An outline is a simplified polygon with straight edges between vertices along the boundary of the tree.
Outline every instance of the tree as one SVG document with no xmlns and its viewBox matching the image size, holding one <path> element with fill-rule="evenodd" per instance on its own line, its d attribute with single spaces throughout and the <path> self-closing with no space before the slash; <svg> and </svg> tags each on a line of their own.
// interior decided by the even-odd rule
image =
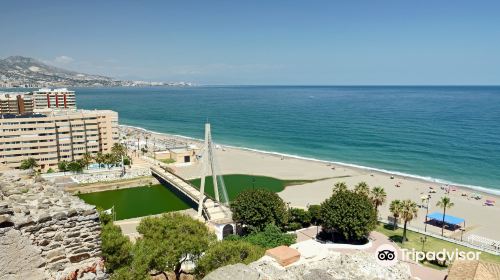
<svg viewBox="0 0 500 280">
<path fill-rule="evenodd" d="M 321 224 L 321 206 L 319 205 L 310 205 L 308 209 L 309 214 L 311 218 L 311 223 L 315 225 Z"/>
<path fill-rule="evenodd" d="M 367 183 L 365 182 L 360 182 L 355 186 L 354 191 L 355 192 L 359 194 L 366 195 L 364 196 L 369 196 L 370 192 L 370 189 Z"/>
<path fill-rule="evenodd" d="M 443 196 L 445 197 L 441 197 L 439 201 L 437 202 L 436 206 L 443 208 L 442 225 L 442 236 L 444 236 L 444 229 L 445 223 L 446 209 L 448 209 L 454 206 L 454 204 L 448 196 Z"/>
<path fill-rule="evenodd" d="M 115 155 L 119 158 L 124 157 L 126 157 L 127 153 L 126 148 L 125 146 L 119 143 L 115 143 L 112 147 L 111 149 L 111 153 Z"/>
<path fill-rule="evenodd" d="M 181 268 L 183 263 L 189 260 L 196 264 L 203 253 L 208 249 L 210 244 L 214 242 L 216 238 L 214 234 L 210 232 L 204 224 L 185 215 L 177 213 L 164 214 L 160 217 L 149 217 L 142 219 L 136 230 L 144 237 L 136 242 L 137 250 L 144 252 L 142 255 L 134 255 L 134 262 L 143 263 L 147 266 L 147 271 L 157 271 L 166 274 L 165 271 L 173 271 L 177 280 L 179 280 L 183 272 Z"/>
<path fill-rule="evenodd" d="M 346 191 L 348 190 L 347 186 L 345 182 L 338 182 L 334 184 L 333 191 L 334 193 L 338 193 L 341 192 Z"/>
<path fill-rule="evenodd" d="M 198 263 L 196 269 L 196 274 L 200 279 L 210 272 L 220 267 L 233 264 L 240 263 L 248 264 L 258 259 L 264 255 L 264 249 L 260 247 L 244 241 L 229 241 L 225 240 L 216 243 L 208 249 Z"/>
<path fill-rule="evenodd" d="M 68 171 L 67 166 L 68 162 L 67 164 L 67 161 L 62 161 L 58 162 L 58 170 L 62 172 L 64 172 Z"/>
<path fill-rule="evenodd" d="M 123 164 L 126 165 L 128 165 L 128 167 L 131 163 L 130 159 L 127 157 L 126 156 L 123 160 Z"/>
<path fill-rule="evenodd" d="M 81 159 L 84 166 L 88 169 L 88 167 L 93 160 L 94 160 L 93 156 L 89 153 L 85 153 L 82 157 L 82 159 Z"/>
<path fill-rule="evenodd" d="M 102 226 L 101 231 L 101 243 L 102 255 L 105 261 L 106 269 L 112 272 L 119 268 L 127 265 L 131 262 L 132 258 L 131 251 L 132 245 L 128 237 L 124 236 L 121 231 L 120 227 L 116 226 L 111 223 L 109 223 Z"/>
<path fill-rule="evenodd" d="M 83 165 L 81 161 L 72 161 L 67 164 L 67 169 L 72 172 L 75 173 L 81 172 L 83 169 Z"/>
<path fill-rule="evenodd" d="M 111 153 L 108 153 L 104 155 L 104 162 L 108 167 L 109 168 L 113 165 L 114 165 L 121 161 L 121 158 L 117 158 L 119 157 L 115 154 Z"/>
<path fill-rule="evenodd" d="M 102 152 L 98 152 L 95 157 L 95 161 L 99 164 L 99 168 L 101 168 L 101 166 L 105 161 L 106 160 L 104 154 Z"/>
<path fill-rule="evenodd" d="M 407 228 L 407 223 L 413 219 L 417 217 L 418 210 L 417 208 L 417 204 L 414 202 L 410 200 L 405 200 L 402 202 L 401 211 L 401 218 L 403 219 L 404 223 L 403 235 L 402 242 L 403 243 L 408 240 L 406 236 Z"/>
<path fill-rule="evenodd" d="M 402 202 L 399 200 L 393 200 L 390 205 L 389 208 L 390 212 L 392 213 L 394 218 L 393 229 L 395 230 L 397 226 L 397 220 L 400 216 L 402 208 Z"/>
<path fill-rule="evenodd" d="M 35 159 L 30 157 L 30 158 L 21 161 L 20 169 L 26 170 L 29 169 L 32 171 L 33 171 L 33 169 L 39 166 L 36 160 Z"/>
<path fill-rule="evenodd" d="M 287 230 L 296 230 L 304 227 L 308 227 L 311 223 L 311 217 L 308 211 L 298 208 L 290 208 L 289 211 L 289 222 L 287 226 Z"/>
<path fill-rule="evenodd" d="M 232 219 L 239 223 L 249 226 L 251 230 L 261 231 L 267 224 L 274 224 L 281 228 L 288 223 L 288 218 L 286 206 L 283 200 L 275 193 L 265 189 L 247 189 L 238 194 L 235 200 L 231 203 L 230 207 L 233 214 Z"/>
<path fill-rule="evenodd" d="M 335 231 L 343 236 L 347 241 L 358 241 L 364 239 L 376 227 L 377 217 L 374 206 L 367 196 L 350 191 L 341 191 L 336 193 L 335 193 L 321 204 L 321 214 L 322 226 L 324 230 L 331 232 Z"/>
<path fill-rule="evenodd" d="M 385 203 L 387 196 L 386 192 L 385 191 L 382 186 L 377 186 L 376 188 L 375 186 L 371 192 L 371 198 L 373 203 L 375 207 L 376 212 L 378 213 L 378 207 Z"/>
</svg>

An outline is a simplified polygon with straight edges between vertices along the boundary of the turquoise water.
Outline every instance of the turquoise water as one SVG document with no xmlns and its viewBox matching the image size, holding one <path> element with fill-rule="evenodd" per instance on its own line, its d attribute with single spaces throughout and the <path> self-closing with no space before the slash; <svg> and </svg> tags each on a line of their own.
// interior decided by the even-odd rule
<svg viewBox="0 0 500 280">
<path fill-rule="evenodd" d="M 212 123 L 214 139 L 219 143 L 324 160 L 328 160 L 392 171 L 465 185 L 478 186 L 500 190 L 500 87 L 338 87 L 256 86 L 228 87 L 164 88 L 91 88 L 77 89 L 77 103 L 80 108 L 117 110 L 120 115 L 120 123 L 142 127 L 154 131 L 203 138 L 203 124 L 208 119 Z"/>
</svg>

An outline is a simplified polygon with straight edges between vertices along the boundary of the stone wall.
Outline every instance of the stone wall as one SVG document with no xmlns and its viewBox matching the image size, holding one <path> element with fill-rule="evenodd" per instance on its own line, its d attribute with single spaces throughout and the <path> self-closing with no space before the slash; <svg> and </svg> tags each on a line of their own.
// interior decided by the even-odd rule
<svg viewBox="0 0 500 280">
<path fill-rule="evenodd" d="M 87 204 L 80 199 L 41 179 L 33 179 L 28 173 L 14 170 L 1 171 L 0 178 L 0 279 L 106 279 L 107 275 L 104 272 L 103 262 L 101 258 L 100 229 L 98 214 L 93 206 Z"/>
<path fill-rule="evenodd" d="M 394 280 L 413 280 L 408 265 L 401 262 L 391 267 L 383 267 L 376 262 L 374 254 L 363 252 L 348 254 L 333 251 L 329 251 L 328 254 L 321 258 L 308 261 L 297 262 L 286 267 L 282 267 L 272 258 L 265 256 L 249 265 L 239 264 L 222 267 L 208 274 L 203 280 L 232 280 L 236 279 L 243 280 L 336 280 L 340 279 L 347 280 L 385 280 L 389 279 Z"/>
</svg>

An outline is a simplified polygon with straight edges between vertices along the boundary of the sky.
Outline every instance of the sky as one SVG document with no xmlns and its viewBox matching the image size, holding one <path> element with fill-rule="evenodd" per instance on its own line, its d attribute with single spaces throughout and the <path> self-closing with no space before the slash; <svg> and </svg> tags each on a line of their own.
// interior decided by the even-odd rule
<svg viewBox="0 0 500 280">
<path fill-rule="evenodd" d="M 57 66 L 90 74 L 98 74 L 124 79 L 140 79 L 154 81 L 190 81 L 198 84 L 223 85 L 461 85 L 500 85 L 500 1 L 463 0 L 402 0 L 296 1 L 292 0 L 258 1 L 187 0 L 173 1 L 27 1 L 2 1 L 0 8 L 0 58 L 16 55 L 29 56 Z"/>
</svg>

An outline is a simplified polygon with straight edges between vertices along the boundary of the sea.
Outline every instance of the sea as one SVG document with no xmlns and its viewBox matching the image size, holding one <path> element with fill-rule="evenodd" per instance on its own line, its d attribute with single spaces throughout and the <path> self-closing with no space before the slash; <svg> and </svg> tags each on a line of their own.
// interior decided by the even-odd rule
<svg viewBox="0 0 500 280">
<path fill-rule="evenodd" d="M 197 87 L 105 88 L 76 88 L 78 107 L 86 109 L 110 109 L 118 112 L 121 124 L 145 128 L 152 131 L 203 139 L 205 122 L 211 122 L 214 141 L 220 144 L 298 157 L 342 163 L 358 167 L 380 170 L 442 183 L 461 185 L 493 193 L 500 194 L 500 86 L 201 86 Z"/>
</svg>

